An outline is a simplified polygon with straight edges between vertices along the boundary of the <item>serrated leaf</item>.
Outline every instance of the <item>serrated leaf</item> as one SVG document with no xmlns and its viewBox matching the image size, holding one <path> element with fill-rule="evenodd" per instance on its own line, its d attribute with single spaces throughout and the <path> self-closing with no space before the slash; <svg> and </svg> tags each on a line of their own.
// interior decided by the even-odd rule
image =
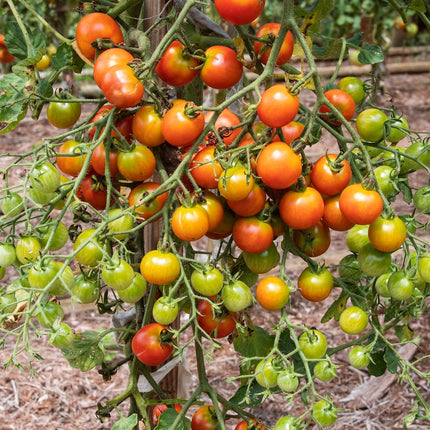
<svg viewBox="0 0 430 430">
<path fill-rule="evenodd" d="M 274 342 L 275 336 L 269 334 L 262 328 L 258 326 L 254 326 L 250 332 L 246 333 L 242 333 L 234 339 L 233 343 L 235 350 L 239 353 L 244 357 L 250 358 L 258 356 L 266 356 L 270 351 L 273 346 Z"/>
<path fill-rule="evenodd" d="M 138 418 L 137 414 L 133 414 L 128 417 L 124 417 L 122 416 L 119 421 L 118 421 L 112 426 L 112 430 L 133 430 L 136 426 L 138 423 Z"/>
<path fill-rule="evenodd" d="M 384 352 L 385 351 L 381 350 L 374 353 L 372 351 L 371 357 L 371 361 L 368 366 L 368 370 L 370 375 L 378 377 L 383 375 L 386 371 L 387 367 L 386 363 L 384 359 Z"/>
<path fill-rule="evenodd" d="M 44 33 L 38 30 L 34 30 L 28 33 L 28 37 L 30 42 L 30 47 L 27 46 L 27 40 L 24 36 L 17 22 L 12 21 L 6 24 L 5 33 L 5 43 L 12 55 L 21 60 L 36 55 L 37 51 L 41 50 L 46 48 L 46 38 Z"/>
<path fill-rule="evenodd" d="M 78 56 L 73 47 L 66 43 L 63 43 L 58 47 L 56 51 L 51 57 L 51 63 L 53 68 L 58 71 L 63 70 L 68 68 L 72 69 L 75 73 L 80 73 L 85 64 L 83 60 Z"/>
<path fill-rule="evenodd" d="M 358 56 L 358 60 L 363 64 L 374 64 L 379 63 L 384 61 L 384 55 L 382 49 L 379 45 L 364 44 L 360 50 L 360 52 Z"/>
<path fill-rule="evenodd" d="M 49 81 L 47 79 L 43 79 L 37 84 L 36 89 L 36 93 L 44 97 L 48 98 L 52 96 L 53 92 L 53 88 Z"/>
<path fill-rule="evenodd" d="M 418 12 L 425 13 L 426 11 L 426 6 L 424 1 L 422 0 L 413 0 L 412 2 L 408 4 L 408 9 L 414 10 Z"/>
<path fill-rule="evenodd" d="M 230 402 L 242 407 L 256 407 L 262 404 L 264 400 L 264 394 L 266 389 L 261 386 L 254 380 L 250 383 L 250 386 L 246 385 L 241 386 L 236 392 L 230 399 Z"/>
<path fill-rule="evenodd" d="M 384 359 L 387 366 L 387 369 L 389 372 L 394 374 L 397 373 L 398 365 L 399 361 L 398 357 L 395 353 L 391 348 L 387 348 L 384 355 Z"/>
<path fill-rule="evenodd" d="M 174 408 L 168 408 L 164 411 L 163 411 L 159 418 L 158 423 L 154 430 L 169 430 L 173 428 L 172 426 L 178 415 L 178 414 Z M 177 425 L 174 426 L 175 430 L 189 430 L 191 426 L 190 420 L 184 417 Z"/>
</svg>

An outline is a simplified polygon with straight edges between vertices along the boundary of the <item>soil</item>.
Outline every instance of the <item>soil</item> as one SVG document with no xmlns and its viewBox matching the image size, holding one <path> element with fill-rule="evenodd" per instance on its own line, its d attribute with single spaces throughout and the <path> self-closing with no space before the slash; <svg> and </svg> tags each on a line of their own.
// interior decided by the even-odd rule
<svg viewBox="0 0 430 430">
<path fill-rule="evenodd" d="M 32 362 L 32 377 L 29 368 L 23 361 L 25 369 L 21 370 L 12 366 L 2 371 L 2 382 L 0 386 L 0 430 L 43 429 L 72 430 L 83 429 L 110 429 L 118 417 L 116 413 L 101 423 L 95 415 L 97 405 L 121 393 L 127 385 L 128 377 L 125 365 L 110 381 L 104 382 L 96 368 L 85 373 L 70 367 L 60 351 L 47 344 L 46 337 L 42 336 L 31 344 L 44 359 Z M 316 383 L 320 393 L 330 393 L 336 405 L 340 408 L 338 421 L 332 428 L 337 430 L 360 429 L 390 430 L 402 428 L 402 419 L 413 408 L 414 396 L 408 385 L 397 381 L 377 400 L 358 409 L 353 404 L 341 401 L 350 394 L 352 389 L 370 379 L 367 370 L 355 370 L 348 365 L 345 351 L 333 357 L 338 366 L 338 377 L 330 383 Z M 430 74 L 403 75 L 399 74 L 385 78 L 385 94 L 379 101 L 387 106 L 392 104 L 408 119 L 411 129 L 423 131 L 430 130 Z M 41 120 L 34 122 L 28 117 L 11 133 L 0 136 L 0 147 L 3 152 L 19 153 L 30 149 L 33 144 L 44 137 L 57 135 L 59 131 L 49 125 L 42 112 Z M 232 375 L 237 375 L 239 360 L 228 340 L 222 340 L 219 348 L 214 351 L 208 365 L 209 381 L 227 398 L 237 389 L 237 383 L 227 383 L 226 378 Z M 110 316 L 98 314 L 92 306 L 72 305 L 65 299 L 66 320 L 77 332 L 110 326 Z M 273 425 L 279 417 L 288 413 L 301 414 L 301 400 L 286 401 L 279 395 L 275 395 L 254 411 L 256 415 L 269 425 Z M 320 327 L 320 320 L 326 309 L 326 305 L 308 302 L 294 294 L 288 311 L 293 322 Z M 430 370 L 429 356 L 430 352 L 430 315 L 427 311 L 419 320 L 411 321 L 410 325 L 419 341 L 413 360 L 421 359 L 420 370 L 427 374 Z M 344 233 L 333 234 L 331 248 L 320 259 L 328 265 L 337 263 L 347 252 Z M 255 324 L 268 328 L 277 321 L 279 314 L 263 312 L 257 304 L 250 311 Z M 337 338 L 347 341 L 348 337 L 339 330 L 335 321 L 323 325 L 329 343 Z M 293 281 L 304 267 L 290 258 L 287 262 L 287 272 Z M 430 401 L 429 388 L 424 380 L 414 376 L 416 386 L 426 400 Z M 0 355 L 0 362 L 9 358 L 13 348 L 12 338 L 8 338 Z M 323 138 L 322 143 L 315 146 L 314 157 L 323 154 L 333 143 Z M 190 347 L 187 361 L 192 375 L 196 374 L 195 361 Z M 423 184 L 426 179 L 416 174 L 410 183 Z M 429 424 L 411 424 L 410 429 L 429 429 Z M 410 209 L 399 202 L 400 213 L 407 213 Z M 15 180 L 19 181 L 24 172 L 15 171 Z M 8 163 L 8 158 L 2 157 L 0 163 Z M 189 388 L 194 387 L 195 382 L 193 378 Z M 120 411 L 126 415 L 126 405 Z"/>
</svg>

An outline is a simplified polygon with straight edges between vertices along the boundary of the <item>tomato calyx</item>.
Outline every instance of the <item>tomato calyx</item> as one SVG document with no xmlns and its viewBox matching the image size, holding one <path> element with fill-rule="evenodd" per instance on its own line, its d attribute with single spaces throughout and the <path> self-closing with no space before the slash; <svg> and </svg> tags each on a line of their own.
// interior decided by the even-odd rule
<svg viewBox="0 0 430 430">
<path fill-rule="evenodd" d="M 184 106 L 184 113 L 188 118 L 193 119 L 199 116 L 202 111 L 203 113 L 203 109 L 201 106 L 197 106 L 192 102 L 187 102 Z"/>
</svg>

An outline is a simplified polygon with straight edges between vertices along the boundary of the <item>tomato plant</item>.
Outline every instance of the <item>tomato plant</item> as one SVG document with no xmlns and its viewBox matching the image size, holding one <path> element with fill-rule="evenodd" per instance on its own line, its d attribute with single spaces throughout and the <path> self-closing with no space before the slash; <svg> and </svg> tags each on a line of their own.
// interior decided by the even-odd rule
<svg viewBox="0 0 430 430">
<path fill-rule="evenodd" d="M 301 295 L 308 300 L 316 302 L 324 300 L 330 295 L 334 282 L 333 277 L 327 268 L 320 268 L 316 271 L 309 267 L 302 271 L 298 279 L 298 289 Z"/>
<path fill-rule="evenodd" d="M 290 293 L 290 290 L 287 284 L 281 278 L 273 276 L 268 276 L 261 279 L 257 285 L 256 292 L 256 298 L 259 304 L 265 309 L 270 311 L 274 311 L 282 309 L 288 302 Z"/>
</svg>

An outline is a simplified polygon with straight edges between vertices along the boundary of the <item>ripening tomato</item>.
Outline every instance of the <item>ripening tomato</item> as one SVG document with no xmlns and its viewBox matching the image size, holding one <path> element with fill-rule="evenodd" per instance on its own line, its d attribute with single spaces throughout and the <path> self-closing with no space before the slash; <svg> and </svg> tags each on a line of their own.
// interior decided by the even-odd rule
<svg viewBox="0 0 430 430">
<path fill-rule="evenodd" d="M 113 43 L 117 45 L 122 43 L 124 39 L 121 29 L 114 19 L 104 13 L 94 12 L 96 13 L 91 13 L 81 18 L 76 28 L 76 41 L 79 49 L 85 57 L 91 60 L 95 59 L 95 49 L 91 44 L 100 38 L 103 39 L 110 39 Z"/>
<path fill-rule="evenodd" d="M 364 310 L 357 306 L 351 306 L 344 309 L 341 314 L 339 319 L 339 323 L 340 327 L 345 333 L 350 334 L 358 334 L 362 332 L 366 328 L 368 324 L 368 316 Z"/>
<path fill-rule="evenodd" d="M 276 247 L 275 243 L 272 242 L 267 250 L 260 253 L 251 253 L 243 252 L 242 255 L 246 265 L 248 269 L 252 272 L 256 274 L 263 274 L 268 272 L 272 269 L 277 266 L 280 260 L 280 255 Z"/>
<path fill-rule="evenodd" d="M 285 143 L 281 142 L 274 142 L 265 146 L 257 158 L 257 172 L 264 184 L 274 189 L 284 189 L 294 184 L 300 176 L 302 171 L 302 166 L 300 157 Z"/>
<path fill-rule="evenodd" d="M 172 252 L 157 250 L 153 250 L 146 253 L 143 257 L 140 264 L 140 270 L 142 275 L 146 280 L 148 282 L 157 285 L 164 285 L 169 284 L 177 279 L 181 270 L 181 266 L 178 257 Z"/>
<path fill-rule="evenodd" d="M 270 127 L 276 128 L 284 126 L 293 120 L 297 114 L 299 109 L 299 100 L 297 96 L 290 93 L 284 84 L 276 84 L 264 91 L 257 107 L 257 112 L 259 117 L 263 123 Z"/>
<path fill-rule="evenodd" d="M 205 50 L 205 60 L 203 66 L 200 71 L 200 76 L 203 82 L 208 86 L 215 89 L 227 89 L 232 87 L 240 81 L 243 73 L 243 67 L 241 62 L 237 58 L 237 53 L 232 49 L 226 46 L 218 45 L 214 45 Z"/>
<path fill-rule="evenodd" d="M 218 226 L 209 230 L 206 234 L 206 236 L 212 239 L 217 240 L 228 237 L 232 234 L 233 228 L 236 218 L 234 213 L 228 208 L 224 208 L 224 211 L 222 219 Z"/>
<path fill-rule="evenodd" d="M 192 417 L 191 424 L 191 430 L 215 430 L 218 423 L 215 412 L 214 407 L 205 405 L 199 407 Z"/>
<path fill-rule="evenodd" d="M 361 248 L 358 252 L 358 260 L 359 266 L 362 272 L 368 276 L 377 277 L 389 271 L 391 264 L 391 253 L 388 253 L 378 250 L 369 242 Z"/>
<path fill-rule="evenodd" d="M 365 225 L 369 224 L 376 220 L 381 215 L 383 208 L 383 200 L 377 191 L 367 189 L 359 183 L 349 185 L 340 193 L 339 204 L 340 209 L 347 219 L 356 224 Z"/>
<path fill-rule="evenodd" d="M 386 114 L 379 109 L 375 108 L 369 108 L 364 110 L 360 113 L 356 119 L 356 125 L 357 131 L 360 136 L 364 141 L 373 142 L 377 142 L 381 140 L 384 136 L 384 125 L 388 118 Z"/>
<path fill-rule="evenodd" d="M 294 121 L 292 121 L 287 124 L 281 127 L 281 130 L 283 138 L 286 144 L 290 145 L 294 140 L 299 138 L 301 135 L 304 129 L 304 124 Z"/>
<path fill-rule="evenodd" d="M 4 34 L 0 34 L 0 62 L 5 64 L 14 62 L 15 61 L 15 57 L 10 53 L 4 41 L 5 37 Z"/>
<path fill-rule="evenodd" d="M 197 317 L 197 321 L 200 327 L 208 334 L 212 337 L 217 339 L 227 337 L 233 332 L 236 327 L 237 315 L 235 312 L 230 312 L 223 306 L 217 307 L 213 307 L 210 301 L 206 300 L 200 300 L 197 309 L 198 313 Z"/>
<path fill-rule="evenodd" d="M 351 120 L 354 115 L 355 111 L 355 102 L 353 98 L 346 92 L 340 89 L 331 89 L 325 92 L 325 96 L 330 103 L 338 110 L 347 121 Z M 323 118 L 331 124 L 336 125 L 340 125 L 341 121 L 334 117 L 331 113 L 331 109 L 327 105 L 323 104 L 318 111 L 323 114 Z"/>
<path fill-rule="evenodd" d="M 242 217 L 237 219 L 234 224 L 232 235 L 237 246 L 242 250 L 248 253 L 260 253 L 268 249 L 274 238 L 273 229 L 269 222 L 265 222 L 254 216 L 252 217 Z"/>
<path fill-rule="evenodd" d="M 73 126 L 78 120 L 81 114 L 81 104 L 77 102 L 69 102 L 65 99 L 64 101 L 53 101 L 49 102 L 46 112 L 47 117 L 50 123 L 54 126 L 61 129 L 65 129 Z"/>
<path fill-rule="evenodd" d="M 266 430 L 263 424 L 259 423 L 257 420 L 253 419 L 250 422 L 243 420 L 237 424 L 237 425 L 234 430 Z"/>
<path fill-rule="evenodd" d="M 330 196 L 338 194 L 347 186 L 351 179 L 352 175 L 351 167 L 346 159 L 343 159 L 340 163 L 336 162 L 338 155 L 336 154 L 327 154 L 320 157 L 313 165 L 310 173 L 310 177 L 313 187 L 317 189 L 322 194 Z"/>
<path fill-rule="evenodd" d="M 329 248 L 331 241 L 330 229 L 328 227 L 323 221 L 319 221 L 314 225 L 306 229 L 293 231 L 293 241 L 294 245 L 307 255 L 311 257 L 315 257 L 323 254 Z"/>
<path fill-rule="evenodd" d="M 324 210 L 323 214 L 322 219 L 327 226 L 331 229 L 337 231 L 346 231 L 350 229 L 355 225 L 347 219 L 340 209 L 339 205 L 339 201 L 340 195 L 335 195 L 328 197 L 324 200 Z"/>
<path fill-rule="evenodd" d="M 278 277 L 274 276 L 269 276 L 261 279 L 257 285 L 256 290 L 256 298 L 258 302 L 265 310 L 272 311 L 276 311 L 282 309 L 288 302 L 289 298 L 290 290 L 288 286 L 284 280 Z"/>
<path fill-rule="evenodd" d="M 222 288 L 224 282 L 222 273 L 215 267 L 209 265 L 202 268 L 204 269 L 194 269 L 191 274 L 190 281 L 192 286 L 198 293 L 209 297 L 214 296 L 220 292 Z"/>
<path fill-rule="evenodd" d="M 322 428 L 330 427 L 332 425 L 336 422 L 338 415 L 337 410 L 332 403 L 324 399 L 322 399 L 314 404 L 313 407 L 312 416 L 315 422 Z"/>
<path fill-rule="evenodd" d="M 265 0 L 215 0 L 215 6 L 217 11 L 222 18 L 232 24 L 237 25 L 242 25 L 249 24 L 257 18 L 263 10 L 265 5 Z"/>
<path fill-rule="evenodd" d="M 101 210 L 105 209 L 107 205 L 107 201 L 108 195 L 106 182 L 105 177 L 101 175 L 97 175 L 87 174 L 82 180 L 77 190 L 76 194 L 78 198 L 86 202 L 91 205 L 94 209 Z M 115 196 L 111 195 L 111 199 L 110 206 L 115 202 L 114 197 Z"/>
<path fill-rule="evenodd" d="M 101 175 L 106 176 L 107 172 L 106 168 L 108 163 L 109 169 L 109 176 L 114 177 L 119 173 L 118 164 L 118 151 L 112 148 L 109 148 L 109 153 L 103 142 L 96 147 L 91 155 L 91 165 L 95 172 Z M 107 156 L 109 161 L 107 162 Z"/>
<path fill-rule="evenodd" d="M 193 144 L 203 130 L 205 125 L 204 122 L 204 116 L 201 111 L 189 112 L 196 107 L 194 103 L 184 100 L 178 99 L 173 102 L 173 106 L 168 110 L 162 119 L 161 128 L 162 134 L 165 140 L 170 144 L 177 147 L 184 147 Z"/>
<path fill-rule="evenodd" d="M 135 354 L 139 361 L 148 366 L 157 366 L 166 361 L 173 351 L 173 346 L 169 343 L 165 341 L 164 337 L 168 334 L 166 326 L 156 323 L 150 323 L 139 329 L 133 338 L 131 344 L 134 355 Z"/>
<path fill-rule="evenodd" d="M 221 293 L 222 300 L 225 307 L 231 312 L 239 312 L 243 310 L 247 307 L 252 304 L 252 294 L 251 290 L 249 286 L 243 282 L 239 280 L 234 280 L 229 283 L 223 286 Z"/>
<path fill-rule="evenodd" d="M 180 239 L 188 242 L 197 240 L 203 237 L 208 232 L 209 226 L 209 218 L 205 209 L 197 203 L 195 205 L 186 207 L 182 205 L 174 210 L 171 221 L 171 226 L 174 234 Z"/>
<path fill-rule="evenodd" d="M 58 167 L 63 173 L 74 177 L 78 176 L 83 166 L 85 159 L 87 155 L 82 150 L 80 146 L 85 144 L 80 143 L 75 140 L 67 140 L 58 148 L 57 153 L 56 162 Z"/>
<path fill-rule="evenodd" d="M 75 258 L 79 263 L 83 265 L 92 267 L 98 265 L 103 257 L 103 253 L 104 245 L 98 238 L 95 234 L 95 229 L 90 228 L 82 231 L 77 238 L 74 244 L 73 249 L 75 253 L 76 251 Z"/>
<path fill-rule="evenodd" d="M 132 181 L 143 181 L 150 178 L 154 172 L 156 167 L 156 163 L 155 156 L 149 148 L 143 145 L 136 145 L 129 151 L 122 151 L 118 153 L 117 162 L 119 173 L 126 179 Z"/>
<path fill-rule="evenodd" d="M 266 65 L 272 49 L 271 47 L 276 39 L 281 28 L 281 24 L 271 22 L 265 24 L 259 28 L 255 37 L 267 39 L 267 43 L 260 41 L 254 41 L 254 50 L 262 64 Z M 281 66 L 288 62 L 292 55 L 294 47 L 294 39 L 291 31 L 288 31 L 281 46 L 280 51 L 276 60 L 276 65 Z"/>
<path fill-rule="evenodd" d="M 220 136 L 222 138 L 222 142 L 227 146 L 232 144 L 240 133 L 243 128 L 238 126 L 241 122 L 237 115 L 233 113 L 229 108 L 225 108 L 219 115 L 216 119 L 214 124 L 214 128 Z M 208 144 L 218 144 L 218 140 L 214 134 L 210 132 L 205 138 Z M 205 118 L 205 122 L 208 124 L 214 114 L 214 111 L 208 111 L 204 116 Z"/>
<path fill-rule="evenodd" d="M 218 179 L 224 170 L 220 163 L 216 158 L 216 146 L 207 146 L 198 151 L 191 160 L 190 167 L 190 172 L 193 178 L 198 185 L 206 189 L 216 189 L 218 186 Z"/>
<path fill-rule="evenodd" d="M 177 87 L 186 85 L 192 81 L 197 76 L 198 72 L 199 61 L 190 54 L 189 49 L 185 47 L 183 43 L 175 39 L 167 48 L 162 55 L 160 60 L 156 66 L 155 71 L 159 77 L 161 79 L 169 85 Z"/>
<path fill-rule="evenodd" d="M 397 216 L 390 218 L 383 217 L 381 216 L 371 223 L 369 227 L 368 234 L 369 239 L 373 246 L 377 249 L 384 252 L 392 252 L 398 249 L 405 241 L 407 234 L 407 229 L 405 224 L 402 219 Z"/>
<path fill-rule="evenodd" d="M 227 204 L 233 212 L 239 216 L 243 217 L 247 217 L 255 215 L 265 208 L 266 200 L 266 194 L 263 188 L 256 183 L 255 182 L 251 191 L 244 199 L 233 201 L 226 199 Z"/>
<path fill-rule="evenodd" d="M 298 289 L 301 295 L 308 300 L 314 302 L 324 301 L 331 293 L 334 283 L 333 277 L 329 270 L 325 267 L 320 267 L 315 271 L 310 267 L 308 267 L 303 270 L 298 279 Z"/>
<path fill-rule="evenodd" d="M 129 207 L 134 207 L 135 212 L 138 216 L 138 220 L 144 221 L 152 217 L 162 210 L 168 198 L 168 192 L 163 192 L 158 195 L 156 190 L 160 187 L 160 184 L 153 182 L 145 182 L 132 189 L 128 197 L 129 203 Z"/>
<path fill-rule="evenodd" d="M 127 65 L 128 63 L 132 62 L 134 58 L 133 55 L 124 49 L 120 48 L 111 48 L 102 52 L 97 58 L 94 65 L 93 74 L 94 80 L 99 87 L 100 87 L 104 77 L 106 71 L 111 67 L 118 64 L 123 64 Z"/>
<path fill-rule="evenodd" d="M 236 201 L 246 198 L 253 188 L 254 184 L 254 180 L 252 174 L 241 164 L 239 163 L 226 169 L 220 176 L 218 182 L 218 189 L 221 195 L 227 200 Z"/>
<path fill-rule="evenodd" d="M 279 203 L 279 210 L 281 218 L 286 224 L 292 228 L 301 230 L 309 228 L 316 224 L 322 217 L 324 212 L 324 201 L 320 193 L 312 187 L 307 187 L 303 190 L 296 191 L 292 190 L 288 190 L 282 197 Z"/>
<path fill-rule="evenodd" d="M 198 202 L 201 207 L 206 211 L 208 218 L 209 223 L 209 227 L 208 231 L 212 230 L 218 227 L 222 221 L 224 216 L 224 209 L 223 202 L 221 197 L 216 195 L 208 190 L 203 190 L 201 194 L 198 198 Z"/>
<path fill-rule="evenodd" d="M 104 75 L 101 81 L 100 87 L 108 102 L 117 107 L 123 109 L 136 106 L 142 99 L 144 92 L 144 87 L 141 81 L 136 77 L 132 68 L 125 64 L 116 64 L 105 71 Z"/>
</svg>

